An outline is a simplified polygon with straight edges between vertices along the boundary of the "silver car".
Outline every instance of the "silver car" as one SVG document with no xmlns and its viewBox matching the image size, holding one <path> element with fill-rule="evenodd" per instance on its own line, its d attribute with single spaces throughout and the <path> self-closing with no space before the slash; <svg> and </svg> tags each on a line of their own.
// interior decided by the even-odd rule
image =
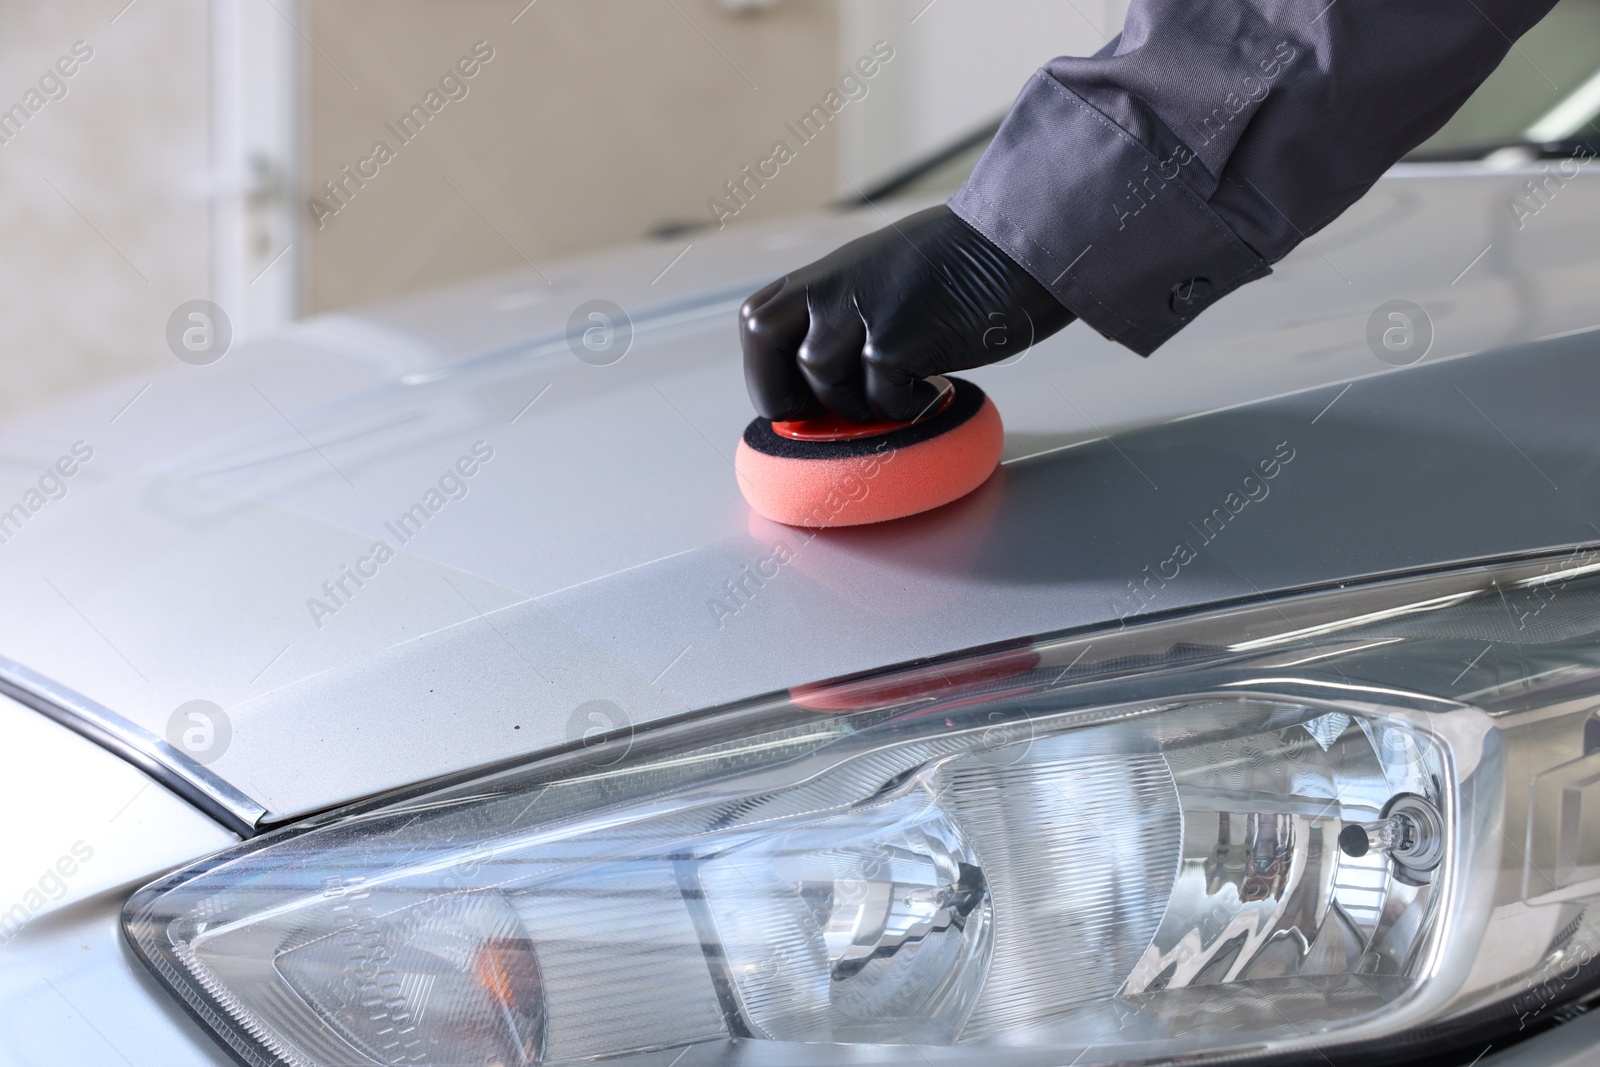
<svg viewBox="0 0 1600 1067">
<path fill-rule="evenodd" d="M 630 246 L 367 309 L 315 318 L 271 339 L 99 391 L 6 428 L 0 518 L 0 794 L 8 814 L 0 921 L 0 1064 L 613 1064 L 638 1065 L 1333 1063 L 1580 1064 L 1600 1059 L 1600 1024 L 1581 1015 L 1600 984 L 1600 185 L 1582 140 L 1539 146 L 1521 133 L 1552 108 L 1490 84 L 1485 102 L 1257 284 L 1219 304 L 1147 362 L 1077 326 L 1008 363 L 974 372 L 1008 426 L 1003 468 L 967 500 L 884 526 L 812 531 L 769 524 L 742 503 L 730 461 L 749 412 L 732 321 L 739 300 L 769 279 L 937 198 L 971 161 L 969 144 L 844 211 Z"/>
</svg>

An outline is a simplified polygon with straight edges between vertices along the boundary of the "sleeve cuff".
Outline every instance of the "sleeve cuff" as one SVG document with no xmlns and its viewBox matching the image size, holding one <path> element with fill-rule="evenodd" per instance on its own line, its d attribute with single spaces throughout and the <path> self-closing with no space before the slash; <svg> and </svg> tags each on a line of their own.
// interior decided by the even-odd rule
<svg viewBox="0 0 1600 1067">
<path fill-rule="evenodd" d="M 1074 313 L 1101 334 L 1147 356 L 1210 304 L 1242 284 L 1271 273 L 1266 261 L 1242 241 L 1183 179 L 1183 167 L 1199 163 L 1182 147 L 1164 161 L 1071 90 L 1041 70 L 1028 83 L 965 185 L 948 203 L 953 211 L 1023 266 Z"/>
</svg>

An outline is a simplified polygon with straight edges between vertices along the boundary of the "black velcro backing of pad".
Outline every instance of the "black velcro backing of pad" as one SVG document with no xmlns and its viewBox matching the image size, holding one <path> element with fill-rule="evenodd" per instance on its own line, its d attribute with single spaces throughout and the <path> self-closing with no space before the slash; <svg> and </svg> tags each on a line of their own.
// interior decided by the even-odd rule
<svg viewBox="0 0 1600 1067">
<path fill-rule="evenodd" d="M 948 432 L 968 421 L 981 409 L 985 395 L 979 387 L 963 379 L 949 377 L 954 389 L 954 397 L 945 409 L 933 417 L 884 434 L 841 441 L 800 441 L 781 436 L 773 431 L 771 420 L 758 417 L 748 425 L 743 435 L 744 442 L 755 451 L 781 458 L 808 459 L 848 458 L 908 447 Z"/>
</svg>

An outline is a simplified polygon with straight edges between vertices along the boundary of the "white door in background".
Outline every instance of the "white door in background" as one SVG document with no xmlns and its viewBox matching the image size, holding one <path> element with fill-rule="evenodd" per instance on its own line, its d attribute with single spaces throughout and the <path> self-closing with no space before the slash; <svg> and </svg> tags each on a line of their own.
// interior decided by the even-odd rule
<svg viewBox="0 0 1600 1067">
<path fill-rule="evenodd" d="M 297 198 L 290 189 L 298 167 L 300 38 L 297 0 L 57 0 L 49 4 L 0 4 L 0 196 L 0 231 L 7 235 L 0 263 L 0 416 L 31 410 L 67 393 L 176 363 L 165 338 L 168 319 L 179 305 L 198 298 L 213 301 L 230 317 L 236 342 L 288 320 L 301 304 Z"/>
<path fill-rule="evenodd" d="M 303 78 L 309 11 L 301 0 L 211 0 L 211 110 L 212 298 L 230 314 L 237 336 L 249 338 L 295 317 L 302 305 L 303 212 L 296 210 L 302 197 Z"/>
</svg>

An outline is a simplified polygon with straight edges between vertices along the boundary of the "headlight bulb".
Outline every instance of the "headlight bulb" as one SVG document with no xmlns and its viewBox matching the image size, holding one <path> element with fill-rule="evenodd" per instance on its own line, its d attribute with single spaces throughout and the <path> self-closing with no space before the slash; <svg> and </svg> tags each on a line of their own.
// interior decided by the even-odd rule
<svg viewBox="0 0 1600 1067">
<path fill-rule="evenodd" d="M 1426 874 L 1438 866 L 1444 855 L 1444 823 L 1437 807 L 1421 796 L 1407 793 L 1395 795 L 1385 806 L 1379 820 L 1371 822 L 1352 822 L 1344 826 L 1338 838 L 1341 851 L 1347 856 L 1358 858 L 1374 853 L 1390 855 L 1397 867 L 1397 875 L 1413 884 L 1426 884 Z"/>
</svg>

